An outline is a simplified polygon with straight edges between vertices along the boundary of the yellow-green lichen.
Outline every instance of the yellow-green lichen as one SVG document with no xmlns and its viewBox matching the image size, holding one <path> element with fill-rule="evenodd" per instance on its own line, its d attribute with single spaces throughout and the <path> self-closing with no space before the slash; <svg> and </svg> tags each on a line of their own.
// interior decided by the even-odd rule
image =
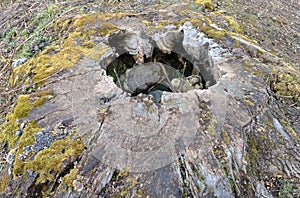
<svg viewBox="0 0 300 198">
<path fill-rule="evenodd" d="M 124 168 L 120 170 L 118 174 L 114 180 L 118 181 L 118 182 L 123 185 L 120 187 L 120 191 L 114 196 L 117 197 L 127 197 L 131 195 L 132 195 L 132 191 L 134 190 L 137 194 L 142 195 L 143 195 L 140 188 L 138 188 L 137 184 L 139 183 L 134 179 L 130 177 L 129 176 L 129 168 Z"/>
<path fill-rule="evenodd" d="M 50 181 L 50 182 L 55 180 L 57 175 L 59 172 L 63 162 L 69 159 L 78 157 L 82 152 L 84 150 L 84 146 L 81 140 L 77 139 L 73 139 L 69 136 L 63 139 L 55 141 L 50 147 L 45 149 L 41 151 L 35 156 L 33 160 L 26 160 L 23 164 L 22 169 L 19 168 L 18 172 L 23 174 L 29 169 L 34 171 L 38 173 L 38 177 L 36 181 L 37 184 L 41 184 Z M 14 167 L 14 174 L 16 174 L 16 167 Z"/>
<path fill-rule="evenodd" d="M 28 124 L 27 124 L 18 143 L 18 148 L 20 149 L 26 146 L 32 145 L 35 141 L 34 133 L 35 135 L 41 128 L 40 126 L 35 123 L 35 121 L 32 121 Z M 21 152 L 17 151 L 17 156 L 19 152 L 20 153 Z"/>
<path fill-rule="evenodd" d="M 230 137 L 228 133 L 227 133 L 225 129 L 222 129 L 222 138 L 223 142 L 227 145 L 230 145 Z"/>
<path fill-rule="evenodd" d="M 249 58 L 245 58 L 243 62 L 244 67 L 246 71 L 253 74 L 254 75 L 259 76 L 263 76 L 262 72 L 258 70 L 257 69 L 256 65 L 253 63 L 251 63 Z"/>
<path fill-rule="evenodd" d="M 286 131 L 290 133 L 294 140 L 298 142 L 299 144 L 300 142 L 300 138 L 299 136 L 294 130 L 291 126 L 290 122 L 287 120 L 282 120 L 284 119 L 280 120 L 280 123 L 286 128 L 284 129 L 288 129 Z"/>
<path fill-rule="evenodd" d="M 63 177 L 62 181 L 70 188 L 74 187 L 73 186 L 73 182 L 76 178 L 79 170 L 77 168 L 73 168 L 70 172 L 71 173 L 69 173 Z"/>
<path fill-rule="evenodd" d="M 209 111 L 205 111 L 205 112 L 200 114 L 200 118 L 203 119 L 210 119 L 211 116 L 211 112 Z M 200 106 L 199 104 L 200 108 L 205 109 L 208 107 L 204 106 L 204 104 L 200 104 Z"/>
<path fill-rule="evenodd" d="M 214 136 L 216 133 L 216 129 L 215 125 L 217 124 L 217 120 L 214 118 L 212 118 L 210 123 L 207 129 L 207 133 L 210 135 Z"/>
<path fill-rule="evenodd" d="M 266 125 L 270 128 L 274 128 L 273 121 L 272 119 L 268 119 L 266 122 Z"/>
<path fill-rule="evenodd" d="M 251 107 L 254 107 L 255 105 L 255 103 L 248 99 L 246 99 L 245 102 L 247 104 Z"/>
<path fill-rule="evenodd" d="M 222 40 L 226 39 L 226 35 L 230 35 L 230 33 L 223 29 L 214 27 L 214 25 L 212 25 L 212 22 L 209 18 L 202 15 L 198 13 L 192 12 L 194 16 L 195 15 L 200 17 L 194 18 L 187 18 L 173 23 L 176 25 L 180 24 L 184 24 L 186 22 L 190 22 L 194 25 L 193 26 L 197 27 L 203 32 L 209 36 L 216 39 L 220 39 Z"/>
<path fill-rule="evenodd" d="M 47 99 L 52 97 L 52 92 L 51 90 L 48 90 L 44 91 L 37 92 L 30 94 L 30 98 L 29 101 L 31 101 L 31 106 L 34 108 L 41 106 Z"/>
<path fill-rule="evenodd" d="M 73 24 L 71 25 L 71 29 L 75 29 L 75 31 L 80 31 L 94 28 L 94 25 L 101 23 L 113 18 L 119 19 L 123 17 L 131 15 L 135 15 L 136 14 L 128 13 L 109 13 L 105 14 L 86 14 L 78 15 L 73 18 Z M 66 25 L 71 22 L 68 21 L 68 22 L 64 24 L 62 25 Z M 60 24 L 56 24 L 59 26 L 60 26 Z"/>
<path fill-rule="evenodd" d="M 12 120 L 15 119 L 12 113 L 9 113 L 6 117 L 6 122 L 1 126 L 2 130 L 1 128 L 0 138 L 0 142 L 7 142 L 10 148 L 13 148 L 18 139 L 18 138 L 15 134 L 16 129 L 20 126 L 14 123 L 16 122 Z"/>
<path fill-rule="evenodd" d="M 249 147 L 249 152 L 247 153 L 246 160 L 250 162 L 250 166 L 248 166 L 253 168 L 253 170 L 252 171 L 254 175 L 256 175 L 256 171 L 255 171 L 256 169 L 255 168 L 257 163 L 256 162 L 259 152 L 259 147 L 257 142 L 255 138 L 256 137 L 249 137 L 248 135 L 247 142 L 247 143 Z"/>
</svg>

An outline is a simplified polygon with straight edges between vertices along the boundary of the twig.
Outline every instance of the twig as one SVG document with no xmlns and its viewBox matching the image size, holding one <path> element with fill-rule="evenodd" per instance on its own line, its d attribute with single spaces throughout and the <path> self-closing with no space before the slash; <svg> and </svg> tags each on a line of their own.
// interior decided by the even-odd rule
<svg viewBox="0 0 300 198">
<path fill-rule="evenodd" d="M 12 61 L 12 59 L 16 51 L 14 48 L 13 50 L 7 61 L 7 62 L 0 71 L 1 74 L 7 67 L 11 65 Z M 12 70 L 11 66 L 10 69 Z"/>
<path fill-rule="evenodd" d="M 169 85 L 172 91 L 175 92 L 175 90 L 171 83 L 170 79 L 169 78 L 165 69 L 164 64 L 163 66 L 160 62 L 159 64 L 162 69 L 164 73 L 165 77 L 169 83 Z"/>
<path fill-rule="evenodd" d="M 115 69 L 114 67 L 113 70 L 115 74 L 119 85 L 121 89 L 123 89 L 121 83 L 121 82 Z"/>
<path fill-rule="evenodd" d="M 182 80 L 180 80 L 179 90 L 182 92 L 182 88 L 184 83 L 183 81 L 184 77 L 184 73 L 186 69 L 186 62 L 183 62 L 184 68 L 183 66 L 183 71 L 181 77 Z"/>
</svg>

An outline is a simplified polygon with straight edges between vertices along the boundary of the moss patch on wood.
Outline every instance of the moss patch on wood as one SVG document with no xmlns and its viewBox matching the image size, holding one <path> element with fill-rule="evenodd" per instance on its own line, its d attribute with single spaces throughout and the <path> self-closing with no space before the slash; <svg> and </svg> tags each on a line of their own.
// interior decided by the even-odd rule
<svg viewBox="0 0 300 198">
<path fill-rule="evenodd" d="M 4 175 L 0 178 L 0 192 L 4 192 L 6 187 L 7 187 L 7 186 L 9 182 L 10 178 L 8 174 Z"/>
<path fill-rule="evenodd" d="M 294 73 L 273 68 L 272 73 L 272 78 L 270 83 L 272 89 L 275 93 L 276 97 L 281 98 L 287 99 L 297 103 L 300 104 L 300 82 L 299 73 L 296 72 Z"/>
<path fill-rule="evenodd" d="M 67 35 L 60 45 L 52 46 L 42 51 L 40 55 L 31 59 L 22 65 L 14 69 L 13 77 L 11 81 L 14 86 L 16 86 L 23 82 L 27 85 L 30 79 L 28 77 L 30 76 L 35 87 L 38 87 L 46 82 L 48 77 L 59 72 L 64 69 L 69 69 L 75 65 L 79 60 L 80 58 L 85 57 L 91 58 L 97 60 L 108 50 L 108 46 L 102 46 L 102 49 L 96 48 L 97 44 L 92 40 L 98 37 L 102 37 L 112 33 L 118 30 L 117 26 L 107 20 L 114 18 L 120 18 L 129 14 L 119 13 L 117 14 L 99 14 L 79 15 L 71 19 L 61 19 L 57 21 L 55 27 L 61 32 L 58 34 L 67 34 Z M 66 33 L 61 33 L 65 31 Z"/>
<path fill-rule="evenodd" d="M 3 129 L 0 134 L 0 142 L 7 142 L 10 148 L 14 148 L 16 143 L 17 142 L 19 138 L 16 134 L 16 131 L 20 129 L 20 125 L 21 125 L 18 121 L 18 119 L 26 117 L 30 113 L 31 109 L 36 108 L 40 106 L 44 103 L 47 98 L 51 97 L 51 93 L 53 93 L 49 90 L 45 90 L 47 91 L 41 91 L 37 93 L 34 93 L 26 95 L 19 95 L 17 103 L 12 113 L 8 114 L 6 118 L 6 122 L 4 123 L 2 127 Z"/>
<path fill-rule="evenodd" d="M 235 19 L 231 16 L 224 15 L 223 13 L 217 12 L 212 12 L 215 14 L 223 18 L 228 22 L 230 27 L 231 27 L 233 31 L 238 33 L 242 33 L 242 26 L 241 28 L 240 24 L 237 23 Z"/>
<path fill-rule="evenodd" d="M 50 147 L 45 149 L 41 151 L 35 156 L 33 160 L 27 160 L 23 162 L 16 160 L 13 171 L 15 175 L 19 174 L 23 174 L 29 169 L 34 171 L 38 173 L 38 177 L 36 181 L 37 184 L 41 184 L 48 181 L 53 182 L 56 178 L 60 172 L 63 162 L 71 158 L 77 158 L 81 154 L 85 147 L 80 139 L 74 139 L 69 136 L 63 139 L 55 141 Z"/>
<path fill-rule="evenodd" d="M 62 181 L 70 188 L 74 187 L 73 186 L 73 182 L 76 178 L 79 171 L 77 168 L 73 168 L 70 172 L 71 173 L 69 173 L 63 177 Z"/>
<path fill-rule="evenodd" d="M 206 8 L 211 11 L 215 8 L 214 7 L 212 3 L 212 0 L 195 0 L 194 3 L 194 4 L 204 6 L 202 7 Z"/>
<path fill-rule="evenodd" d="M 33 144 L 34 144 L 35 140 L 34 134 L 35 134 L 41 129 L 39 125 L 35 124 L 35 123 L 33 120 L 31 123 L 27 125 L 18 143 L 18 148 L 16 153 L 16 157 L 14 163 L 13 175 L 16 176 L 22 174 L 24 174 L 24 168 L 25 164 L 20 158 L 19 160 L 19 155 L 20 155 L 24 152 L 24 148 Z"/>
</svg>

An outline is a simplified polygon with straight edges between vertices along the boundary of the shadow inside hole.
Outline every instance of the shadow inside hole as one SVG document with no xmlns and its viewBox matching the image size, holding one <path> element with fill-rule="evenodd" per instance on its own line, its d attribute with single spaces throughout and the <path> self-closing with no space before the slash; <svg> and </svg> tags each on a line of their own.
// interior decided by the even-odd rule
<svg viewBox="0 0 300 198">
<path fill-rule="evenodd" d="M 180 78 L 184 79 L 189 77 L 193 75 L 199 76 L 200 84 L 205 85 L 206 82 L 199 72 L 195 73 L 196 71 L 192 63 L 185 58 L 178 54 L 174 52 L 167 54 L 163 53 L 159 48 L 153 48 L 152 56 L 148 58 L 144 57 L 144 64 L 142 65 L 147 65 L 147 67 L 144 67 L 146 73 L 148 71 L 148 67 L 155 66 L 155 63 L 162 63 L 168 66 L 168 83 L 161 83 L 161 81 L 153 81 L 149 80 L 142 88 L 136 89 L 133 91 L 128 91 L 128 89 L 124 88 L 128 82 L 124 78 L 128 77 L 126 71 L 132 71 L 134 68 L 141 67 L 141 65 L 137 65 L 135 60 L 133 56 L 128 53 L 122 54 L 108 65 L 106 71 L 108 75 L 113 77 L 114 81 L 118 87 L 122 88 L 124 91 L 129 92 L 131 96 L 135 96 L 141 93 L 150 95 L 157 94 L 161 95 L 162 91 L 171 92 L 181 92 L 181 91 L 173 87 L 171 81 L 176 78 Z M 145 79 L 140 78 L 142 82 Z M 204 86 L 200 89 L 202 89 L 206 86 Z"/>
</svg>

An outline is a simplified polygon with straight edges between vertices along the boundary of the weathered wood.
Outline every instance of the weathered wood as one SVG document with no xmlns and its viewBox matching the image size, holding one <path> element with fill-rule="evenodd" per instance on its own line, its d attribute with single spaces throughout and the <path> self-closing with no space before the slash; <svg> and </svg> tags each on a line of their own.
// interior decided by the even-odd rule
<svg viewBox="0 0 300 198">
<path fill-rule="evenodd" d="M 125 13 L 121 16 L 97 15 L 75 17 L 70 26 L 74 25 L 74 30 L 63 45 L 71 52 L 64 54 L 46 52 L 32 61 L 32 65 L 22 65 L 15 71 L 20 80 L 23 76 L 22 67 L 25 72 L 40 71 L 38 61 L 62 59 L 61 67 L 52 70 L 43 83 L 37 82 L 35 94 L 30 94 L 20 97 L 14 111 L 3 127 L 2 133 L 10 147 L 10 154 L 5 167 L 1 172 L 2 181 L 7 178 L 1 197 L 22 197 L 46 196 L 61 197 L 196 197 L 272 197 L 274 186 L 279 191 L 281 186 L 274 181 L 288 182 L 295 189 L 299 186 L 300 171 L 299 140 L 299 112 L 294 108 L 283 104 L 276 100 L 271 89 L 264 79 L 273 68 L 241 51 L 241 46 L 234 49 L 240 53 L 231 53 L 227 47 L 208 37 L 198 30 L 201 19 L 193 18 L 175 13 L 183 19 L 179 27 L 166 28 L 146 26 L 139 16 L 128 18 Z M 143 55 L 150 60 L 152 48 L 157 47 L 166 53 L 173 50 L 178 54 L 188 59 L 201 74 L 205 82 L 210 82 L 205 89 L 193 89 L 183 93 L 161 92 L 159 103 L 150 95 L 142 94 L 132 96 L 117 86 L 112 77 L 106 75 L 107 66 L 122 53 L 129 53 L 139 65 L 142 60 L 139 56 L 144 45 Z M 131 91 L 148 88 L 148 83 L 156 82 L 161 79 L 147 79 L 136 82 L 144 83 L 146 87 L 126 82 Z M 100 34 L 80 37 L 77 31 L 87 32 L 101 26 Z M 36 134 L 44 129 L 48 130 L 43 141 L 37 142 Z M 244 44 L 248 42 L 243 37 L 236 34 L 235 42 Z M 261 75 L 252 75 L 251 64 L 256 65 Z M 174 41 L 174 32 L 183 34 L 183 40 Z M 43 149 L 38 151 L 33 149 L 34 144 L 45 145 Z M 63 62 L 69 60 L 77 60 L 71 67 Z M 92 47 L 85 47 L 83 42 L 94 42 Z M 263 51 L 261 56 L 270 58 L 268 53 Z M 110 38 L 121 39 L 112 43 Z M 37 98 L 44 100 L 37 105 Z M 15 135 L 17 129 L 22 134 Z M 294 190 L 291 194 L 300 195 Z M 67 57 L 76 54 L 76 58 Z M 253 43 L 250 48 L 257 48 Z M 165 43 L 160 39 L 166 38 Z"/>
</svg>

